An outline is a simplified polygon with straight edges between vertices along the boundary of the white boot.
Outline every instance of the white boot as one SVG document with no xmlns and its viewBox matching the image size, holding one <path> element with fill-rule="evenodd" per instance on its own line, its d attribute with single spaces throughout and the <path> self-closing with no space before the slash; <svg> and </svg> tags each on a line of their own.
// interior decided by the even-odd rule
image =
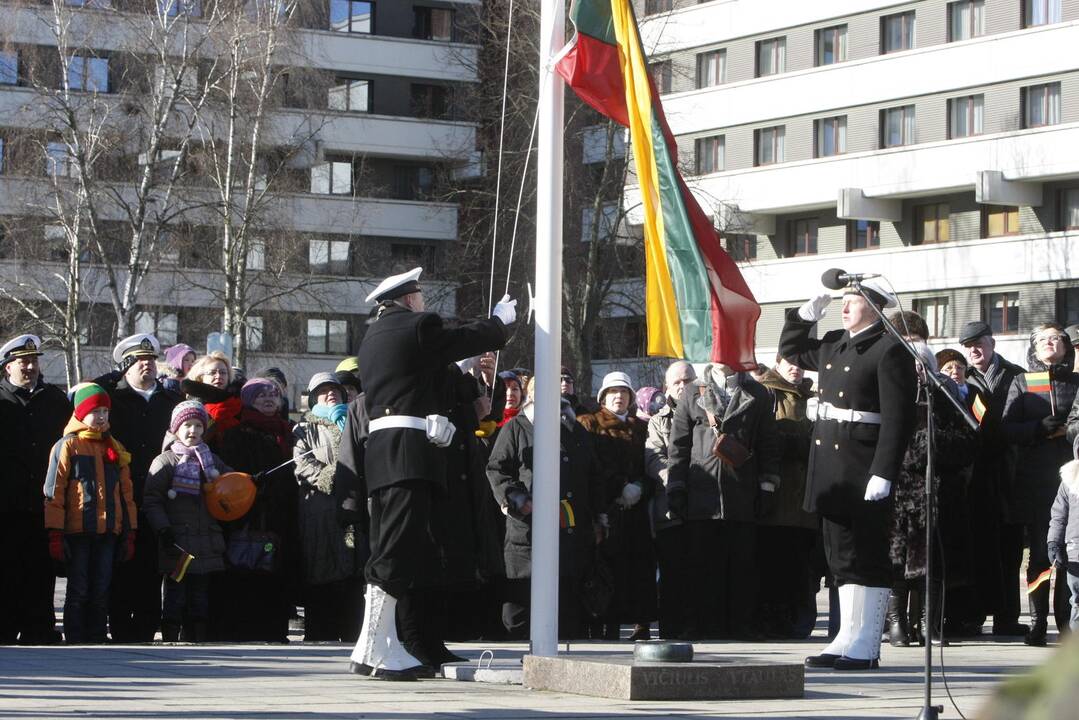
<svg viewBox="0 0 1079 720">
<path fill-rule="evenodd" d="M 806 665 L 812 667 L 831 667 L 834 661 L 845 653 L 853 637 L 854 599 L 856 586 L 848 584 L 839 586 L 838 591 L 840 610 L 840 629 L 836 636 L 820 655 L 806 657 Z"/>
<path fill-rule="evenodd" d="M 887 610 L 887 605 L 890 588 L 856 586 L 858 590 L 855 597 L 855 622 L 852 640 L 843 656 L 835 665 L 835 669 L 864 669 L 877 667 L 880 655 L 881 638 Z"/>
<path fill-rule="evenodd" d="M 415 679 L 411 676 L 403 677 L 401 672 L 422 666 L 420 662 L 406 651 L 398 639 L 396 625 L 396 599 L 377 586 L 368 584 L 366 594 L 365 616 L 361 632 L 351 656 L 354 672 L 379 677 L 398 679 Z"/>
</svg>

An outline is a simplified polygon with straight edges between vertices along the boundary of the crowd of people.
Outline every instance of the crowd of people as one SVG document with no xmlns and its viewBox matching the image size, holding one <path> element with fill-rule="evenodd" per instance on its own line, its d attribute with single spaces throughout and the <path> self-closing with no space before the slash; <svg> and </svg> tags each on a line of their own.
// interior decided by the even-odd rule
<svg viewBox="0 0 1079 720">
<path fill-rule="evenodd" d="M 52 598 L 56 576 L 67 576 L 62 638 L 70 643 L 174 641 L 288 641 L 290 619 L 302 608 L 306 641 L 354 641 L 360 633 L 373 522 L 368 500 L 381 481 L 364 472 L 363 453 L 368 437 L 363 365 L 353 357 L 306 380 L 306 412 L 289 413 L 286 376 L 274 367 L 246 379 L 220 352 L 201 356 L 186 344 L 163 350 L 152 335 L 138 334 L 119 342 L 113 353 L 116 371 L 64 391 L 41 377 L 39 338 L 22 334 L 0 348 L 0 445 L 6 474 L 0 486 L 0 544 L 5 554 L 5 592 L 0 595 L 0 643 L 59 643 Z M 791 354 L 752 371 L 675 361 L 666 370 L 664 387 L 635 388 L 626 372 L 607 373 L 594 397 L 579 397 L 571 369 L 561 373 L 559 635 L 567 639 L 806 639 L 817 625 L 817 591 L 828 585 L 832 599 L 830 634 L 839 633 L 839 581 L 829 572 L 818 507 L 805 501 L 821 407 L 844 409 L 843 393 L 815 386 Z M 889 551 L 886 638 L 896 646 L 924 644 L 927 637 L 961 638 L 987 632 L 1045 645 L 1052 594 L 1057 629 L 1079 628 L 1079 461 L 1077 329 L 1044 322 L 1032 331 L 1026 370 L 998 355 L 990 326 L 974 321 L 962 327 L 958 348 L 930 352 L 925 321 L 910 311 L 891 315 L 928 368 L 979 423 L 973 431 L 949 402 L 935 402 L 936 433 L 928 439 L 924 411 L 928 383 L 918 385 L 917 414 L 896 476 L 875 486 L 876 476 L 860 478 L 867 499 L 882 500 Z M 499 372 L 494 351 L 447 366 L 438 383 L 440 413 L 451 421 L 425 528 L 436 550 L 422 570 L 423 583 L 400 602 L 422 604 L 430 632 L 449 640 L 526 638 L 529 630 L 532 488 L 556 480 L 533 476 L 534 398 L 543 391 L 523 367 Z M 249 509 L 236 519 L 220 520 L 209 511 L 204 496 L 221 475 L 246 472 L 256 489 Z M 926 545 L 926 459 L 932 444 L 939 543 Z M 1020 597 L 1029 596 L 1031 624 L 1020 624 Z M 933 619 L 924 617 L 924 588 L 932 594 Z M 1053 567 L 1061 570 L 1054 584 L 1042 580 Z M 933 553 L 933 578 L 925 581 L 928 554 Z M 1019 578 L 1027 547 L 1026 584 Z"/>
</svg>

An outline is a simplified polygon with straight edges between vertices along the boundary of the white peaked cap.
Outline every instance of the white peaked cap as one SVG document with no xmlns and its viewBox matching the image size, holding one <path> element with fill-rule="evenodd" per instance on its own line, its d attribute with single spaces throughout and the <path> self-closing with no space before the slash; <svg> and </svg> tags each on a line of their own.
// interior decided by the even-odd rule
<svg viewBox="0 0 1079 720">
<path fill-rule="evenodd" d="M 380 302 L 400 297 L 419 290 L 418 280 L 423 270 L 421 266 L 403 273 L 391 276 L 383 280 L 366 298 L 366 302 Z"/>
</svg>

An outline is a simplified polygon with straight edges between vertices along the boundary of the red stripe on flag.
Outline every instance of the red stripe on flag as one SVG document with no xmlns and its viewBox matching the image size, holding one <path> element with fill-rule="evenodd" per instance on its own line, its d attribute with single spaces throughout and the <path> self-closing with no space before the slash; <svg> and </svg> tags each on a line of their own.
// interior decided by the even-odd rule
<svg viewBox="0 0 1079 720">
<path fill-rule="evenodd" d="M 625 88 L 617 47 L 611 45 L 584 34 L 578 32 L 573 48 L 556 64 L 555 69 L 565 79 L 580 99 L 602 114 L 611 118 L 623 126 L 629 125 L 625 96 Z"/>
</svg>

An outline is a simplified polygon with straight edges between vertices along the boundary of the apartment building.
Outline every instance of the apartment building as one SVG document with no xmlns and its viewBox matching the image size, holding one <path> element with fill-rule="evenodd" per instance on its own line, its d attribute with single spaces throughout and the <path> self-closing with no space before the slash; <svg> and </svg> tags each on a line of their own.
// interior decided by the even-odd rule
<svg viewBox="0 0 1079 720">
<path fill-rule="evenodd" d="M 333 367 L 342 356 L 354 353 L 372 309 L 363 298 L 384 275 L 419 265 L 427 267 L 428 305 L 452 316 L 455 306 L 451 258 L 457 236 L 457 205 L 439 201 L 439 185 L 465 181 L 481 172 L 476 151 L 476 125 L 458 99 L 476 79 L 478 46 L 459 41 L 479 10 L 478 0 L 403 0 L 320 0 L 299 3 L 289 39 L 298 50 L 288 60 L 301 65 L 286 74 L 280 102 L 267 117 L 268 143 L 303 136 L 303 152 L 292 153 L 274 196 L 273 231 L 290 234 L 290 254 L 262 284 L 267 288 L 296 286 L 305 290 L 271 299 L 252 312 L 245 326 L 249 372 L 276 364 L 301 387 L 312 372 Z M 0 2 L 0 220 L 0 281 L 9 285 L 33 272 L 62 272 L 63 249 L 48 250 L 64 232 L 48 220 L 48 188 L 73 183 L 63 148 L 40 134 L 49 121 L 36 113 L 42 75 L 30 72 L 32 58 L 57 52 L 49 4 Z M 134 329 L 155 332 L 165 346 L 181 341 L 205 349 L 207 333 L 221 330 L 222 308 L 214 271 L 220 227 L 197 212 L 177 219 L 177 235 L 185 233 L 195 241 L 161 248 L 144 285 Z M 130 94 L 132 17 L 152 18 L 159 2 L 169 15 L 186 14 L 197 29 L 213 0 L 69 0 L 72 34 L 80 44 L 66 75 L 72 89 L 123 110 Z M 116 325 L 94 254 L 84 257 L 84 297 L 79 298 L 85 358 L 83 375 L 90 377 L 107 370 Z M 249 273 L 269 273 L 275 251 L 256 240 L 248 249 L 246 267 Z M 32 319 L 5 312 L 0 330 L 5 337 L 35 326 Z M 64 377 L 61 353 L 51 352 L 44 370 L 53 381 Z M 134 172 L 113 178 L 121 196 Z M 125 221 L 114 208 L 99 219 L 104 223 Z M 118 159 L 120 167 L 137 168 L 133 157 Z M 37 146 L 19 142 L 36 133 Z"/>
<path fill-rule="evenodd" d="M 961 325 L 980 318 L 993 325 L 1002 354 L 1024 366 L 1028 331 L 1041 321 L 1079 322 L 1079 53 L 1079 3 L 1075 0 L 958 0 L 805 2 L 801 0 L 647 0 L 637 5 L 645 45 L 689 182 L 723 236 L 763 309 L 757 332 L 758 360 L 772 363 L 785 311 L 821 291 L 820 276 L 828 268 L 883 274 L 895 287 L 904 307 L 924 315 L 937 346 L 954 344 Z M 637 190 L 631 179 L 626 188 L 626 205 L 633 209 Z M 823 330 L 840 326 L 837 310 L 822 322 Z"/>
</svg>

